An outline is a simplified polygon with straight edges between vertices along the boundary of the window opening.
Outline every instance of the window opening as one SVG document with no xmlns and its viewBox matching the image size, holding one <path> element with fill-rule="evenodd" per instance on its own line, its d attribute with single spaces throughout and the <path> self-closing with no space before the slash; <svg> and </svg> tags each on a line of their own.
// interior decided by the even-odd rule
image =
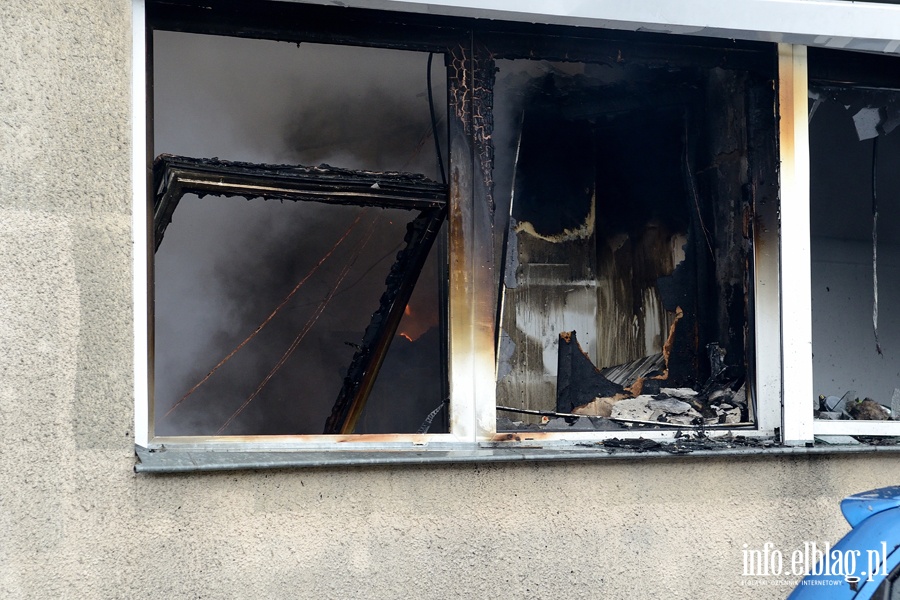
<svg viewBox="0 0 900 600">
<path fill-rule="evenodd" d="M 495 96 L 495 140 L 515 157 L 497 177 L 498 205 L 505 202 L 509 219 L 503 246 L 497 377 L 497 430 L 618 430 L 636 427 L 752 427 L 754 411 L 748 380 L 752 351 L 748 333 L 754 211 L 751 166 L 756 154 L 773 153 L 773 147 L 751 147 L 747 140 L 759 129 L 772 126 L 752 119 L 772 101 L 770 78 L 739 69 L 663 65 L 622 59 L 599 63 L 499 60 Z"/>
<path fill-rule="evenodd" d="M 434 148 L 446 142 L 446 73 L 427 53 L 317 44 L 299 44 L 155 31 L 154 36 L 154 104 L 156 160 L 154 167 L 154 398 L 152 422 L 155 436 L 260 435 L 447 432 L 449 428 L 446 375 L 445 244 L 446 185 L 428 178 L 441 174 Z M 165 152 L 234 159 L 179 157 Z"/>
<path fill-rule="evenodd" d="M 539 35 L 543 28 L 501 24 L 498 30 L 448 19 L 455 28 L 412 26 L 381 13 L 389 31 L 366 24 L 363 11 L 348 11 L 349 20 L 336 23 L 299 21 L 299 30 L 279 24 L 278 14 L 301 16 L 308 8 L 266 3 L 265 15 L 226 13 L 224 21 L 186 18 L 196 7 L 182 11 L 154 3 L 157 25 L 226 35 L 221 37 L 156 31 L 153 35 L 155 150 L 182 156 L 224 156 L 227 160 L 207 159 L 222 171 L 238 165 L 270 172 L 291 165 L 339 164 L 355 175 L 419 171 L 432 180 L 453 179 L 452 238 L 434 233 L 437 249 L 423 265 L 420 282 L 389 346 L 438 338 L 434 351 L 415 351 L 409 360 L 439 355 L 438 366 L 411 378 L 407 359 L 385 354 L 378 379 L 352 357 L 364 344 L 343 339 L 356 390 L 315 403 L 330 432 L 346 433 L 358 417 L 356 433 L 446 431 L 447 368 L 452 365 L 459 417 L 453 427 L 460 440 L 486 440 L 497 431 L 538 428 L 549 432 L 579 429 L 753 427 L 755 422 L 751 302 L 758 196 L 775 200 L 774 46 L 637 34 Z M 306 242 L 307 235 L 284 233 L 295 209 L 318 236 L 314 262 L 334 251 L 349 258 L 335 261 L 381 277 L 380 294 L 392 268 L 364 245 L 399 238 L 391 229 L 364 225 L 378 201 L 362 200 L 341 204 L 310 197 L 260 201 L 246 190 L 215 204 L 277 205 L 279 216 L 257 224 L 248 217 L 232 217 L 212 245 L 238 248 L 218 265 L 254 264 L 243 271 L 266 273 L 265 260 L 243 260 L 249 239 L 281 241 L 262 258 L 300 255 L 284 248 Z M 165 283 L 164 254 L 203 256 L 193 249 L 216 222 L 201 208 L 190 233 L 188 208 L 209 200 L 187 193 L 163 239 L 155 268 L 158 289 Z M 162 325 L 156 323 L 156 403 L 173 372 L 191 365 L 197 351 L 161 352 Z M 416 405 L 421 418 L 400 425 L 396 419 L 398 386 L 418 377 L 434 384 Z M 332 284 L 310 294 L 314 321 L 320 305 L 343 300 L 339 284 L 356 276 L 339 270 Z M 451 170 L 422 149 L 440 149 L 446 116 L 455 143 Z M 452 265 L 454 357 L 448 362 L 447 259 Z M 320 432 L 285 424 L 284 412 L 273 420 L 281 430 L 250 427 L 235 434 Z M 622 409 L 631 399 L 646 403 L 634 413 L 604 416 L 603 400 Z M 435 308 L 421 316 L 415 294 L 436 287 Z M 236 35 L 292 40 L 290 44 L 231 38 L 231 26 L 250 20 Z M 305 40 L 418 49 L 413 52 L 310 43 Z M 580 286 L 594 315 L 587 320 L 575 297 Z M 401 55 L 427 64 L 424 78 L 406 63 Z M 365 407 L 350 408 L 362 387 L 370 391 Z M 266 389 L 285 368 L 262 372 Z M 312 269 L 299 269 L 288 278 L 294 286 Z M 400 208 L 380 209 L 393 226 Z M 447 70 L 427 51 L 445 52 Z M 180 234 L 188 254 L 171 249 Z M 327 367 L 312 360 L 315 373 L 338 371 Z M 253 392 L 240 405 L 260 407 Z M 307 194 L 315 185 L 306 181 L 296 187 Z M 490 366 L 487 357 L 497 358 L 496 382 Z M 426 323 L 423 335 L 406 321 Z M 214 435 L 189 430 L 165 435 Z M 447 115 L 448 81 L 453 112 Z M 183 396 L 171 395 L 169 411 Z M 489 416 L 498 408 L 496 430 Z"/>
<path fill-rule="evenodd" d="M 855 56 L 835 61 L 835 55 L 811 54 L 809 97 L 811 278 L 812 294 L 814 405 L 814 417 L 824 420 L 897 420 L 900 416 L 900 322 L 893 315 L 900 304 L 900 189 L 900 174 L 893 166 L 900 158 L 900 90 L 880 76 L 868 81 L 869 75 L 846 66 Z M 878 71 L 886 60 L 864 57 Z"/>
</svg>

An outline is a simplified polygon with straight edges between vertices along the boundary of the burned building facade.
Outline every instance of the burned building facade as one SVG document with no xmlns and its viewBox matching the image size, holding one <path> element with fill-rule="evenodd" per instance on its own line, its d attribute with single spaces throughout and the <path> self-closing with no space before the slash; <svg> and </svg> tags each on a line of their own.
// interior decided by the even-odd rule
<svg viewBox="0 0 900 600">
<path fill-rule="evenodd" d="M 0 594 L 5 598 L 312 597 L 782 598 L 789 581 L 744 573 L 745 550 L 823 547 L 847 531 L 837 503 L 850 493 L 897 483 L 897 300 L 897 56 L 900 7 L 881 2 L 753 0 L 626 3 L 376 0 L 274 2 L 165 0 L 38 2 L 0 2 L 0 557 Z"/>
</svg>

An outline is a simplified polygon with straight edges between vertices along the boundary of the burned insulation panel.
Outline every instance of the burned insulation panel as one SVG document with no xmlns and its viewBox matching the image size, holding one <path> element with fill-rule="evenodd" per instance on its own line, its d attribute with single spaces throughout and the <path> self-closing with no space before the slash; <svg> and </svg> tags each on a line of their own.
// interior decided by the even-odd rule
<svg viewBox="0 0 900 600">
<path fill-rule="evenodd" d="M 502 171 L 498 178 L 498 204 L 509 210 L 503 247 L 497 395 L 501 427 L 531 426 L 554 416 L 589 415 L 609 417 L 615 404 L 665 389 L 694 390 L 689 407 L 700 422 L 724 422 L 724 411 L 710 397 L 744 397 L 748 355 L 747 322 L 753 198 L 747 192 L 749 158 L 747 112 L 753 86 L 764 90 L 767 77 L 717 68 L 668 68 L 620 63 L 602 65 L 498 60 L 495 139 L 514 148 L 515 161 L 505 189 Z M 745 401 L 728 405 L 728 423 L 747 422 L 750 417 Z M 771 93 L 758 95 L 771 103 Z"/>
<path fill-rule="evenodd" d="M 813 410 L 818 419 L 888 420 L 900 418 L 900 321 L 897 317 L 900 300 L 900 173 L 895 166 L 900 160 L 900 90 L 874 86 L 863 80 L 857 85 L 845 83 L 855 78 L 844 76 L 842 83 L 812 79 L 809 98 L 811 266 L 814 388 Z M 815 59 L 827 60 L 825 56 L 811 57 L 812 75 L 825 70 Z"/>
</svg>

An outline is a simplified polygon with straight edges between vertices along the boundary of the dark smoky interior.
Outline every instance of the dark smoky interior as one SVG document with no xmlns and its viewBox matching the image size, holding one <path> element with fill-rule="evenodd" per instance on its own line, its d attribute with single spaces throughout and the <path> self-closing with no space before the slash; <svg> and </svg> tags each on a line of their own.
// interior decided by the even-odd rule
<svg viewBox="0 0 900 600">
<path fill-rule="evenodd" d="M 527 60 L 499 60 L 495 96 L 497 155 L 509 157 L 497 182 L 496 198 L 503 207 L 505 238 L 496 251 L 502 266 L 498 374 L 498 430 L 621 429 L 634 426 L 749 425 L 754 421 L 752 402 L 748 402 L 750 301 L 755 177 L 771 166 L 774 144 L 754 145 L 750 140 L 764 132 L 773 135 L 771 73 L 707 66 L 683 66 L 623 59 L 594 64 Z"/>
<path fill-rule="evenodd" d="M 158 436 L 323 434 L 356 355 L 368 350 L 363 339 L 391 284 L 392 267 L 407 247 L 408 227 L 419 211 L 381 208 L 377 201 L 343 204 L 190 194 L 181 199 L 156 253 L 154 267 L 154 430 Z M 321 44 L 291 44 L 272 41 L 158 31 L 154 32 L 154 153 L 272 165 L 327 165 L 370 172 L 410 172 L 441 180 L 434 139 L 446 145 L 446 72 L 442 59 L 430 61 L 428 53 Z M 414 433 L 423 428 L 432 433 L 448 431 L 444 300 L 447 272 L 444 227 L 431 246 L 426 262 L 410 276 L 415 285 L 394 332 L 352 433 Z"/>
</svg>

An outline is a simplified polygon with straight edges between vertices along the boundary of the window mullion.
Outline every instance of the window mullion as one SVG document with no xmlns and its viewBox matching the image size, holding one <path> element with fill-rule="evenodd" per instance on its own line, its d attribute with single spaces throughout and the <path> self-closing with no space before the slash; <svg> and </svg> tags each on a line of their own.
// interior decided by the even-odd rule
<svg viewBox="0 0 900 600">
<path fill-rule="evenodd" d="M 806 46 L 779 44 L 779 87 L 781 186 L 780 216 L 781 309 L 783 361 L 782 365 L 783 423 L 783 440 L 785 444 L 800 445 L 813 442 L 813 406 L 810 231 L 809 188 L 809 165 L 807 53 Z"/>
<path fill-rule="evenodd" d="M 493 70 L 480 63 L 471 41 L 451 50 L 448 77 L 450 125 L 450 178 L 449 235 L 450 271 L 449 278 L 451 417 L 451 432 L 459 441 L 472 442 L 492 436 L 495 426 L 495 287 L 493 282 L 491 169 L 490 98 Z"/>
</svg>

